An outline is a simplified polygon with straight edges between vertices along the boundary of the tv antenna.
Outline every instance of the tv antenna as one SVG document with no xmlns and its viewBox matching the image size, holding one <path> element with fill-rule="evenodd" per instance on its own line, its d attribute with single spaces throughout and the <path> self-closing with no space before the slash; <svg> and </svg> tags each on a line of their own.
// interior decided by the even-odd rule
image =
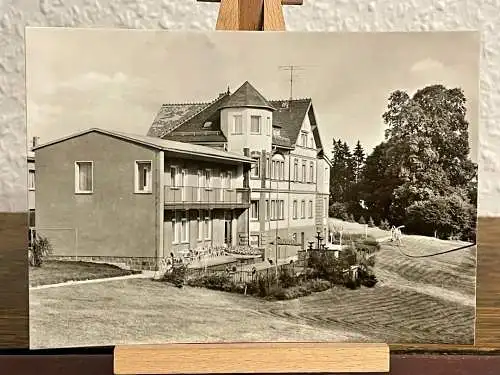
<svg viewBox="0 0 500 375">
<path fill-rule="evenodd" d="M 290 73 L 290 99 L 289 97 L 290 102 L 290 104 L 293 99 L 293 95 L 294 75 L 295 72 L 301 70 L 305 70 L 306 66 L 292 65 L 286 65 L 282 66 L 279 66 L 279 70 L 289 71 Z"/>
</svg>

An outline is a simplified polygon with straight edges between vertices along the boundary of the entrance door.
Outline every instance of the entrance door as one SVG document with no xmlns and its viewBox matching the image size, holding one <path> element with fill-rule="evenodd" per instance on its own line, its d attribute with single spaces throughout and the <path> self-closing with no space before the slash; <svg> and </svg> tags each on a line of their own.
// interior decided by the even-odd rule
<svg viewBox="0 0 500 375">
<path fill-rule="evenodd" d="M 232 212 L 225 212 L 224 229 L 224 242 L 227 246 L 231 246 L 232 244 Z"/>
</svg>

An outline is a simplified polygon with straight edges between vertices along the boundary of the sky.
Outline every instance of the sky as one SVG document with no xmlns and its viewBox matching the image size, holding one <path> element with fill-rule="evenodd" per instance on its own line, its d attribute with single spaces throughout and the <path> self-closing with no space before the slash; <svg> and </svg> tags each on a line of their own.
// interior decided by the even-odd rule
<svg viewBox="0 0 500 375">
<path fill-rule="evenodd" d="M 382 119 L 391 91 L 404 90 L 411 95 L 417 90 L 431 84 L 442 84 L 449 88 L 462 87 L 467 99 L 467 118 L 470 124 L 471 158 L 477 162 L 480 37 L 477 32 L 351 33 L 304 32 L 195 32 L 112 29 L 28 28 L 26 32 L 26 77 L 28 140 L 37 135 L 42 143 L 93 127 L 145 135 L 161 105 L 165 103 L 203 102 L 211 101 L 228 88 L 233 92 L 247 80 L 269 100 L 286 99 L 290 96 L 290 72 L 279 67 L 293 65 L 301 68 L 294 73 L 293 98 L 312 98 L 322 142 L 329 156 L 333 138 L 344 140 L 353 147 L 358 139 L 368 152 L 383 140 L 385 126 Z"/>
</svg>

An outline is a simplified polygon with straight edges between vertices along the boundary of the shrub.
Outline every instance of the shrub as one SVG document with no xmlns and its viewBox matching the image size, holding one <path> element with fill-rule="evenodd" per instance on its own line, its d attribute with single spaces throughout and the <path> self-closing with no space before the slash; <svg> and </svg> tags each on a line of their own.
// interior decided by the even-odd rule
<svg viewBox="0 0 500 375">
<path fill-rule="evenodd" d="M 375 223 L 372 217 L 370 215 L 368 222 L 368 227 L 372 228 L 375 227 Z"/>
<path fill-rule="evenodd" d="M 174 285 L 179 288 L 180 288 L 184 285 L 187 273 L 187 266 L 183 264 L 175 264 L 169 272 L 166 272 L 162 279 L 162 281 L 168 282 Z"/>
<path fill-rule="evenodd" d="M 385 220 L 381 220 L 379 227 L 382 230 L 390 230 L 390 228 L 391 228 L 389 223 L 388 220 L 384 219 Z"/>
<path fill-rule="evenodd" d="M 284 288 L 288 288 L 297 285 L 298 280 L 297 279 L 293 274 L 291 270 L 287 267 L 282 267 L 279 271 L 279 285 Z"/>
<path fill-rule="evenodd" d="M 332 284 L 327 281 L 323 280 L 316 279 L 318 280 L 312 280 L 306 281 L 298 285 L 289 288 L 285 288 L 281 286 L 273 287 L 270 290 L 269 297 L 273 299 L 282 300 L 288 300 L 306 296 L 311 294 L 315 292 L 321 292 L 330 289 Z"/>
<path fill-rule="evenodd" d="M 353 290 L 357 289 L 361 286 L 361 282 L 359 278 L 355 279 L 356 280 L 351 279 L 347 280 L 344 285 L 348 288 Z"/>
<path fill-rule="evenodd" d="M 339 219 L 346 220 L 347 214 L 348 216 L 346 205 L 343 203 L 337 202 L 333 202 L 329 207 L 329 217 L 337 218 Z"/>
<path fill-rule="evenodd" d="M 53 251 L 52 246 L 49 240 L 45 237 L 43 237 L 37 234 L 37 235 L 33 243 L 29 258 L 29 262 L 32 267 L 41 267 L 43 263 L 44 257 L 48 255 Z"/>
<path fill-rule="evenodd" d="M 366 224 L 366 221 L 363 216 L 361 216 L 358 221 L 359 224 Z"/>
<path fill-rule="evenodd" d="M 372 272 L 367 269 L 361 267 L 358 271 L 358 279 L 360 282 L 360 284 L 366 287 L 371 288 L 375 286 L 378 281 L 376 277 Z"/>
<path fill-rule="evenodd" d="M 374 239 L 369 237 L 365 239 L 360 241 L 360 240 L 356 241 L 355 244 L 356 250 L 363 252 L 369 253 L 370 254 L 379 250 L 380 250 L 381 246 L 379 242 Z"/>
<path fill-rule="evenodd" d="M 352 213 L 348 215 L 348 221 L 351 222 L 355 222 L 354 216 Z"/>
</svg>

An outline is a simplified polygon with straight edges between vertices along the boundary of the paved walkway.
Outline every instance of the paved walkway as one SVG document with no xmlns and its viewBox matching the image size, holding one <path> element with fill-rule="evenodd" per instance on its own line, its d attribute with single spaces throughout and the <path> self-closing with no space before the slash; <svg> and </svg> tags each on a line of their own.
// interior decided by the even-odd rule
<svg viewBox="0 0 500 375">
<path fill-rule="evenodd" d="M 69 281 L 60 283 L 43 285 L 36 286 L 28 288 L 31 290 L 35 290 L 53 288 L 57 287 L 78 285 L 83 284 L 98 283 L 110 281 L 125 280 L 132 279 L 149 278 L 153 278 L 153 273 L 149 272 L 142 272 L 144 273 L 113 277 L 105 278 L 93 279 L 74 281 Z"/>
</svg>

